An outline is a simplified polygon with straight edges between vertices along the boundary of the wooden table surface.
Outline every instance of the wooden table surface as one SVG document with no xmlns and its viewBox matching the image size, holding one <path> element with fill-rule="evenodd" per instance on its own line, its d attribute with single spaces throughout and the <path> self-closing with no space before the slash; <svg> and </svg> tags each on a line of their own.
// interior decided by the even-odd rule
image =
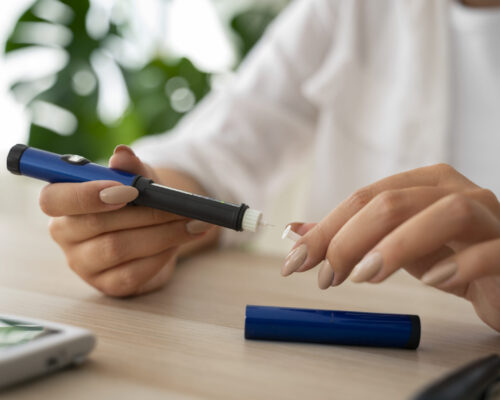
<svg viewBox="0 0 500 400">
<path fill-rule="evenodd" d="M 1 399 L 170 399 L 405 399 L 423 385 L 444 373 L 478 357 L 500 351 L 500 336 L 480 321 L 467 302 L 424 286 L 402 272 L 381 285 L 347 284 L 325 291 L 317 289 L 315 271 L 284 278 L 278 273 L 283 259 L 236 251 L 220 251 L 199 256 L 180 265 L 172 281 L 165 289 L 150 295 L 122 300 L 105 297 L 86 285 L 69 270 L 62 254 L 50 239 L 45 226 L 32 225 L 15 215 L 2 215 L 0 222 L 0 313 L 18 314 L 81 326 L 94 331 L 98 338 L 97 347 L 84 365 L 18 386 L 1 394 Z M 418 314 L 422 321 L 422 341 L 418 351 L 290 343 L 245 341 L 243 333 L 245 304 L 253 304 Z"/>
</svg>

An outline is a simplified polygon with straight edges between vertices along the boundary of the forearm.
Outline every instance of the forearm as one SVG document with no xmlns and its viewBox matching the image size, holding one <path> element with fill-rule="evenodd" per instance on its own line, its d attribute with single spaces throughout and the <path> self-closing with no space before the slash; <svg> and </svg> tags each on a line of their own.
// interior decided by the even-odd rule
<svg viewBox="0 0 500 400">
<path fill-rule="evenodd" d="M 171 187 L 193 193 L 204 195 L 208 194 L 204 187 L 195 179 L 189 175 L 173 169 L 167 168 L 158 168 L 154 170 L 159 178 L 159 183 Z M 213 227 L 199 239 L 182 245 L 179 250 L 179 257 L 184 258 L 199 252 L 216 246 L 220 236 L 220 227 Z"/>
</svg>

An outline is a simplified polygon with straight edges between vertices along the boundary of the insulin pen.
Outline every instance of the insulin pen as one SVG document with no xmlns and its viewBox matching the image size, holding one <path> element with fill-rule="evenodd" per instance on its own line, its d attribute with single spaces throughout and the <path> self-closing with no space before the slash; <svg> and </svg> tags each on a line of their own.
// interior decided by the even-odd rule
<svg viewBox="0 0 500 400">
<path fill-rule="evenodd" d="M 7 169 L 14 174 L 23 175 L 53 183 L 62 182 L 82 182 L 98 180 L 112 180 L 134 187 L 139 190 L 139 195 L 131 204 L 154 208 L 239 231 L 248 231 L 255 232 L 262 223 L 262 212 L 250 208 L 245 204 L 233 204 L 194 194 L 160 185 L 145 177 L 106 167 L 93 163 L 79 155 L 61 155 L 20 144 L 17 144 L 11 148 L 7 158 Z"/>
</svg>

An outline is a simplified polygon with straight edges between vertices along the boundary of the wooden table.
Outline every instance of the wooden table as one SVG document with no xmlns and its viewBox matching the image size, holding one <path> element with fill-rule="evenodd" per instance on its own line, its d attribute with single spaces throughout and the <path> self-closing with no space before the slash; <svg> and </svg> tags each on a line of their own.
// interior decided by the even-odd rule
<svg viewBox="0 0 500 400">
<path fill-rule="evenodd" d="M 164 290 L 145 296 L 123 300 L 104 297 L 77 278 L 66 265 L 62 253 L 50 239 L 44 224 L 30 224 L 19 215 L 3 214 L 0 221 L 0 312 L 18 314 L 82 326 L 97 333 L 98 343 L 87 364 L 19 386 L 0 394 L 2 399 L 184 399 L 405 399 L 417 389 L 441 374 L 471 360 L 500 350 L 500 336 L 480 322 L 467 302 L 424 286 L 402 272 L 380 286 L 348 283 L 324 292 L 316 288 L 316 272 L 309 272 L 282 279 L 279 273 L 282 259 L 235 251 L 212 252 L 190 260 L 179 267 L 171 283 Z M 417 314 L 421 316 L 423 327 L 421 347 L 416 351 L 289 343 L 246 341 L 243 336 L 245 304 L 274 305 Z"/>
</svg>

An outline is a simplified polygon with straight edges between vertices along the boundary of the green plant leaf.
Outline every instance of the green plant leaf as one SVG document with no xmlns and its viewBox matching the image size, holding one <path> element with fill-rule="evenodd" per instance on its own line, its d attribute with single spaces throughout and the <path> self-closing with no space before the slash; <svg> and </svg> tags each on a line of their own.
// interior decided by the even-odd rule
<svg viewBox="0 0 500 400">
<path fill-rule="evenodd" d="M 127 21 L 120 25 L 110 22 L 108 31 L 98 38 L 91 37 L 86 28 L 86 20 L 90 6 L 89 0 L 37 0 L 21 15 L 7 41 L 5 47 L 5 54 L 21 54 L 32 49 L 55 48 L 65 52 L 68 57 L 67 63 L 52 75 L 31 79 L 21 79 L 12 83 L 11 88 L 16 97 L 32 111 L 33 117 L 29 134 L 29 145 L 60 153 L 78 153 L 93 160 L 103 160 L 109 157 L 115 145 L 121 143 L 129 144 L 141 136 L 168 131 L 210 91 L 210 74 L 199 70 L 189 59 L 155 57 L 140 68 L 131 68 L 115 62 L 126 86 L 130 103 L 121 116 L 111 123 L 106 124 L 101 119 L 98 112 L 99 94 L 103 89 L 91 62 L 93 55 L 103 52 L 112 55 L 106 46 L 109 38 L 123 38 Z M 270 9 L 246 10 L 233 18 L 231 26 L 240 38 L 242 57 L 256 42 L 276 13 Z M 53 16 L 45 8 L 49 2 L 60 10 L 64 18 Z M 67 117 L 66 127 L 55 118 L 58 114 Z"/>
</svg>

